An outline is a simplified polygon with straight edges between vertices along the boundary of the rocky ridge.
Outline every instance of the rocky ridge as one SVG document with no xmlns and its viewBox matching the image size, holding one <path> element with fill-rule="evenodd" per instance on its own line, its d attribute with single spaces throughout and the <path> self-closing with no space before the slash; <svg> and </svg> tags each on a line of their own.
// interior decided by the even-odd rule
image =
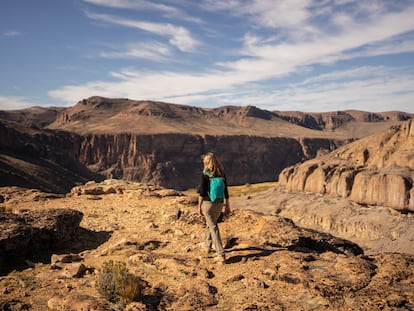
<svg viewBox="0 0 414 311">
<path fill-rule="evenodd" d="M 231 215 L 223 219 L 219 226 L 226 245 L 227 263 L 219 266 L 213 258 L 209 258 L 201 246 L 204 231 L 202 218 L 197 214 L 196 198 L 173 190 L 142 184 L 113 180 L 107 180 L 99 184 L 91 183 L 74 188 L 71 194 L 62 197 L 46 198 L 48 194 L 32 193 L 22 195 L 21 189 L 15 189 L 18 199 L 11 190 L 3 205 L 8 211 L 17 214 L 28 210 L 36 212 L 71 208 L 83 214 L 79 237 L 57 255 L 50 250 L 50 262 L 43 262 L 30 258 L 33 264 L 30 268 L 16 270 L 0 277 L 0 307 L 16 310 L 78 310 L 82 309 L 105 310 L 252 310 L 370 310 L 374 309 L 393 310 L 411 310 L 414 306 L 414 259 L 413 255 L 392 253 L 364 256 L 361 248 L 354 243 L 331 235 L 299 227 L 289 220 L 275 215 L 265 215 L 253 211 L 234 209 Z M 110 302 L 102 297 L 97 290 L 96 285 L 102 264 L 110 260 L 126 263 L 129 272 L 142 279 L 145 285 L 142 294 L 133 301 Z M 44 198 L 36 201 L 33 197 Z"/>
<path fill-rule="evenodd" d="M 307 191 L 316 193 L 337 195 L 343 197 L 347 197 L 351 200 L 360 204 L 386 206 L 405 212 L 414 212 L 414 121 L 410 120 L 398 126 L 392 127 L 384 132 L 366 137 L 337 149 L 329 154 L 284 169 L 279 176 L 280 183 L 289 190 Z"/>
<path fill-rule="evenodd" d="M 64 130 L 81 134 L 116 134 L 120 133 L 147 134 L 180 133 L 203 135 L 252 135 L 266 137 L 294 137 L 347 139 L 358 138 L 388 127 L 392 124 L 410 119 L 413 115 L 408 113 L 400 112 L 387 112 L 375 113 L 359 111 L 345 111 L 318 113 L 284 112 L 263 110 L 254 106 L 226 106 L 215 108 L 204 108 L 168 103 L 148 101 L 139 101 L 128 99 L 114 99 L 95 96 L 80 101 L 75 105 L 64 110 L 56 117 L 55 121 L 49 124 L 46 128 Z M 354 122 L 361 129 L 350 134 L 340 129 Z"/>
<path fill-rule="evenodd" d="M 292 219 L 296 225 L 307 228 L 331 234 L 338 237 L 352 241 L 357 244 L 363 249 L 365 254 L 371 255 L 396 252 L 414 255 L 414 215 L 410 213 L 402 213 L 388 207 L 374 206 L 366 206 L 355 203 L 346 198 L 307 192 L 286 190 L 283 186 L 275 186 L 268 190 L 264 190 L 259 193 L 238 196 L 232 199 L 232 204 L 241 209 L 245 209 Z"/>
<path fill-rule="evenodd" d="M 344 111 L 339 111 L 319 113 L 292 111 L 274 111 L 275 114 L 282 119 L 311 129 L 320 130 L 327 130 L 334 131 L 347 126 L 349 123 L 356 122 L 360 127 L 363 122 L 372 123 L 381 122 L 389 120 L 398 121 L 405 121 L 410 119 L 413 115 L 397 111 L 379 112 L 377 113 L 354 110 L 346 110 Z"/>
</svg>

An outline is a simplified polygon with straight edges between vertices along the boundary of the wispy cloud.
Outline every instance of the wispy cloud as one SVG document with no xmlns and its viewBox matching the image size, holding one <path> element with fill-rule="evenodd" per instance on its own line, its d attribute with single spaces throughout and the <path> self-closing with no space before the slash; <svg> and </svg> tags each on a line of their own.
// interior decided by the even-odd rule
<svg viewBox="0 0 414 311">
<path fill-rule="evenodd" d="M 200 93 L 217 91 L 227 89 L 242 82 L 239 76 L 229 74 L 225 72 L 210 72 L 197 74 L 191 73 L 161 72 L 150 72 L 136 71 L 129 69 L 111 73 L 111 77 L 116 80 L 111 82 L 105 81 L 96 81 L 82 85 L 73 85 L 50 91 L 49 95 L 56 98 L 64 99 L 70 103 L 89 96 L 92 94 L 99 94 L 103 96 L 112 96 L 134 98 L 139 98 L 165 100 L 179 96 L 199 95 Z"/>
<path fill-rule="evenodd" d="M 304 40 L 289 42 L 263 43 L 259 40 L 254 41 L 250 40 L 246 41 L 242 52 L 249 57 L 232 62 L 224 63 L 220 64 L 234 69 L 247 71 L 252 70 L 256 72 L 258 67 L 262 65 L 265 72 L 279 72 L 281 67 L 284 72 L 286 70 L 293 71 L 304 65 L 323 63 L 327 63 L 348 58 L 348 52 L 358 48 L 364 48 L 370 45 L 374 45 L 385 53 L 388 51 L 392 53 L 398 53 L 399 49 L 398 47 L 391 49 L 388 43 L 393 38 L 414 30 L 414 19 L 409 17 L 414 15 L 414 5 L 400 12 L 384 13 L 376 19 L 363 22 L 357 22 L 351 23 L 344 28 L 332 34 L 329 30 L 322 34 L 322 27 L 319 32 L 319 36 Z M 402 51 L 413 51 L 414 43 L 412 36 L 403 39 Z M 385 40 L 387 48 L 381 49 Z"/>
<path fill-rule="evenodd" d="M 142 10 L 146 10 L 155 11 L 161 13 L 163 17 L 167 18 L 176 19 L 187 21 L 195 23 L 203 23 L 203 21 L 199 18 L 194 17 L 188 14 L 176 7 L 152 1 L 147 1 L 143 0 L 139 1 L 127 0 L 82 0 L 85 2 L 100 6 L 122 9 Z"/>
<path fill-rule="evenodd" d="M 270 107 L 296 108 L 300 110 L 328 109 L 336 102 L 336 107 L 355 108 L 359 105 L 373 111 L 389 106 L 388 99 L 392 97 L 407 107 L 414 93 L 407 91 L 414 88 L 414 74 L 407 71 L 402 79 L 391 67 L 356 67 L 346 71 L 336 71 L 309 79 L 303 78 L 303 82 L 288 86 L 280 79 L 293 74 L 307 76 L 318 65 L 330 65 L 342 60 L 372 56 L 414 52 L 414 2 L 405 0 L 403 10 L 398 4 L 376 0 L 368 2 L 353 0 L 332 1 L 300 0 L 283 1 L 245 0 L 220 1 L 216 0 L 207 0 L 199 3 L 199 8 L 213 12 L 222 11 L 242 20 L 248 26 L 233 42 L 241 42 L 239 49 L 233 48 L 232 60 L 218 60 L 214 63 L 207 63 L 196 72 L 184 71 L 168 71 L 162 72 L 127 70 L 113 71 L 107 81 L 94 81 L 81 85 L 68 85 L 49 92 L 50 96 L 72 102 L 94 94 L 111 97 L 123 97 L 162 100 L 174 100 L 189 104 L 211 101 L 217 103 L 255 104 Z M 169 38 L 170 44 L 185 52 L 195 51 L 200 44 L 186 28 L 166 23 L 153 23 L 121 18 L 111 15 L 87 13 L 89 18 L 104 22 L 138 29 Z M 105 57 L 150 57 L 162 59 L 170 55 L 171 49 L 148 48 L 142 55 L 133 46 L 121 51 L 101 55 Z M 113 5 L 131 5 L 132 1 L 118 0 Z M 89 0 L 95 3 L 110 3 L 103 0 Z"/>
<path fill-rule="evenodd" d="M 168 45 L 153 41 L 155 42 L 149 42 L 128 44 L 123 47 L 113 47 L 111 51 L 103 51 L 99 53 L 99 56 L 105 58 L 110 58 L 115 59 L 119 58 L 124 59 L 132 59 L 137 58 L 149 60 L 157 62 L 163 62 L 171 60 L 172 52 Z"/>
<path fill-rule="evenodd" d="M 0 96 L 0 110 L 12 110 L 28 108 L 29 107 L 34 106 L 34 103 L 30 102 L 27 98 L 14 96 L 7 97 L 9 96 Z"/>
<path fill-rule="evenodd" d="M 9 37 L 13 37 L 22 35 L 22 33 L 18 31 L 12 30 L 8 31 L 5 31 L 1 33 L 3 37 L 4 36 Z"/>
<path fill-rule="evenodd" d="M 223 72 L 211 72 L 198 75 L 167 72 L 154 73 L 129 70 L 112 73 L 113 82 L 97 81 L 83 85 L 74 85 L 51 91 L 48 95 L 58 98 L 65 98 L 72 104 L 83 98 L 96 94 L 111 97 L 121 97 L 160 100 L 193 105 L 197 103 L 214 106 L 218 104 L 223 105 L 227 104 L 242 105 L 256 105 L 271 110 L 327 111 L 332 110 L 357 109 L 372 111 L 379 111 L 390 110 L 390 101 L 393 101 L 392 110 L 404 110 L 412 104 L 413 90 L 414 80 L 414 73 L 404 72 L 399 68 L 382 67 L 365 67 L 342 71 L 337 71 L 321 75 L 293 84 L 275 86 L 275 90 L 267 90 L 253 83 L 249 83 L 239 75 L 233 75 Z M 236 87 L 242 83 L 244 88 Z"/>
<path fill-rule="evenodd" d="M 102 14 L 96 13 L 86 12 L 86 15 L 90 18 L 99 21 L 122 26 L 126 27 L 139 29 L 160 36 L 169 38 L 169 43 L 177 48 L 183 52 L 194 52 L 199 44 L 199 41 L 192 37 L 191 33 L 184 27 L 175 25 L 168 23 L 158 23 L 142 21 L 138 21 L 124 18 L 112 15 Z"/>
<path fill-rule="evenodd" d="M 400 68 L 392 68 L 381 66 L 355 67 L 348 70 L 336 71 L 316 76 L 297 83 L 275 87 L 274 91 L 258 90 L 254 93 L 239 94 L 236 101 L 246 103 L 253 102 L 257 105 L 273 110 L 320 111 L 325 111 L 354 109 L 370 111 L 379 111 L 394 110 L 407 111 L 407 107 L 411 106 L 414 93 L 414 72 L 406 72 Z"/>
</svg>

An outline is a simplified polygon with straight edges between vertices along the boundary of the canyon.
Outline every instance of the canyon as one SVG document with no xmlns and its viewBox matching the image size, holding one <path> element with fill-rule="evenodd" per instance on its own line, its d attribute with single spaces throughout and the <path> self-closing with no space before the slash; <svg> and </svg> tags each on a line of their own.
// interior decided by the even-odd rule
<svg viewBox="0 0 414 311">
<path fill-rule="evenodd" d="M 37 107 L 0 113 L 0 309 L 7 310 L 297 310 L 412 310 L 414 306 L 414 235 L 413 200 L 414 142 L 412 114 L 401 112 L 372 113 L 353 110 L 321 113 L 266 111 L 253 106 L 237 107 L 202 108 L 157 102 L 95 97 L 79 101 L 74 107 Z M 232 213 L 222 218 L 219 223 L 228 259 L 223 266 L 203 251 L 204 221 L 197 211 L 197 187 L 201 170 L 201 155 L 208 151 L 216 152 L 224 164 L 230 187 Z M 108 276 L 104 270 L 114 262 L 141 286 L 140 291 L 131 296 L 126 287 L 119 293 L 107 295 Z"/>
<path fill-rule="evenodd" d="M 356 111 L 306 114 L 297 112 L 266 111 L 253 106 L 238 107 L 230 106 L 215 108 L 203 108 L 156 102 L 104 98 L 95 96 L 80 101 L 72 107 L 64 108 L 54 107 L 46 108 L 34 107 L 30 109 L 0 112 L 0 185 L 9 186 L 35 187 L 48 192 L 66 193 L 75 185 L 91 180 L 99 181 L 108 178 L 114 178 L 148 183 L 180 190 L 197 187 L 201 168 L 200 156 L 209 150 L 217 153 L 225 166 L 229 181 L 233 185 L 277 180 L 280 172 L 287 167 L 329 152 L 356 139 L 400 123 L 413 116 L 404 112 L 373 113 Z"/>
</svg>

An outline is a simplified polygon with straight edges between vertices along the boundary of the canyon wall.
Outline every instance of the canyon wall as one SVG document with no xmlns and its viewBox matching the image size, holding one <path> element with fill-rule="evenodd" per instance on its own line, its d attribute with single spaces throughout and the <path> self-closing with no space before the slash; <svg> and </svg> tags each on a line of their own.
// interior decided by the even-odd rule
<svg viewBox="0 0 414 311">
<path fill-rule="evenodd" d="M 227 136 L 178 134 L 155 134 L 151 135 L 131 134 L 91 134 L 83 135 L 53 130 L 37 130 L 12 127 L 2 122 L 0 126 L 0 186 L 19 186 L 42 189 L 46 191 L 62 193 L 69 191 L 72 186 L 91 180 L 101 180 L 105 178 L 115 178 L 148 183 L 180 190 L 198 187 L 202 167 L 201 156 L 208 151 L 216 152 L 225 168 L 229 184 L 233 185 L 277 180 L 278 176 L 282 169 L 301 161 L 315 157 L 322 150 L 331 151 L 346 142 L 332 139 L 267 137 L 240 135 Z"/>
<path fill-rule="evenodd" d="M 274 114 L 284 120 L 308 128 L 319 130 L 334 130 L 351 122 L 357 121 L 362 122 L 375 123 L 387 121 L 406 121 L 412 118 L 412 114 L 398 111 L 376 112 L 378 113 L 353 110 L 347 110 L 343 111 L 338 111 L 319 113 L 292 111 L 273 111 Z"/>
<path fill-rule="evenodd" d="M 79 161 L 79 149 L 81 138 L 79 135 L 71 133 L 59 131 L 37 130 L 24 127 L 19 127 L 14 124 L 9 124 L 6 122 L 0 122 L 0 186 L 19 186 L 29 188 L 39 189 L 44 191 L 58 193 L 64 193 L 70 190 L 75 184 L 84 183 L 89 180 L 103 180 L 102 176 L 91 171 Z"/>
<path fill-rule="evenodd" d="M 344 142 L 325 139 L 305 139 L 247 136 L 221 136 L 174 134 L 141 135 L 121 134 L 113 135 L 97 134 L 84 136 L 80 148 L 80 161 L 93 171 L 98 172 L 108 178 L 116 178 L 150 183 L 180 190 L 198 186 L 202 167 L 201 156 L 208 151 L 216 152 L 226 170 L 228 181 L 232 185 L 276 180 L 281 170 L 285 167 L 313 157 L 321 150 L 333 150 Z"/>
<path fill-rule="evenodd" d="M 394 126 L 383 132 L 359 140 L 342 147 L 327 155 L 284 169 L 279 177 L 281 184 L 289 190 L 309 191 L 322 194 L 327 193 L 348 198 L 360 204 L 385 206 L 404 211 L 414 211 L 414 123 L 411 119 L 398 126 Z"/>
</svg>

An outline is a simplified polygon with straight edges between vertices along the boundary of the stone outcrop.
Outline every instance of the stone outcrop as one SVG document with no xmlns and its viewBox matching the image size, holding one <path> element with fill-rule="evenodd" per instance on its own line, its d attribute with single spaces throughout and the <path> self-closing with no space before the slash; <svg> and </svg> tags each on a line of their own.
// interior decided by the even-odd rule
<svg viewBox="0 0 414 311">
<path fill-rule="evenodd" d="M 79 234 L 80 224 L 83 214 L 78 211 L 70 209 L 49 209 L 45 210 L 27 210 L 17 214 L 6 212 L 0 212 L 0 262 L 6 260 L 10 261 L 14 258 L 24 259 L 28 256 L 35 255 L 43 251 L 55 249 L 63 246 L 66 242 L 75 240 Z"/>
<path fill-rule="evenodd" d="M 324 194 L 326 193 L 346 197 L 360 204 L 387 206 L 402 211 L 414 211 L 414 121 L 410 120 L 398 126 L 394 126 L 381 133 L 361 139 L 338 149 L 327 155 L 284 169 L 279 176 L 280 183 L 290 190 L 294 190 L 314 192 Z"/>
<path fill-rule="evenodd" d="M 268 214 L 275 214 L 290 219 L 298 226 L 312 229 L 323 232 L 355 242 L 363 249 L 365 254 L 371 255 L 380 253 L 397 252 L 414 255 L 414 219 L 412 215 L 398 212 L 391 208 L 376 206 L 362 206 L 351 201 L 347 198 L 300 191 L 288 191 L 279 185 L 264 191 L 244 196 L 232 197 L 231 204 L 240 208 Z"/>
</svg>

